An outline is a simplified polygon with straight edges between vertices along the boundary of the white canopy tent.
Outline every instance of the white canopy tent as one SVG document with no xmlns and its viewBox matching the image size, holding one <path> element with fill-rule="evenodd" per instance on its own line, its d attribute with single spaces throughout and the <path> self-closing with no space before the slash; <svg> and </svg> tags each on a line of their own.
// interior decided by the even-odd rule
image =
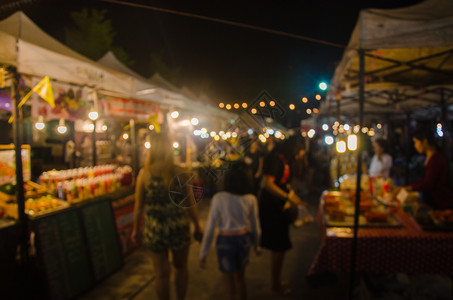
<svg viewBox="0 0 453 300">
<path fill-rule="evenodd" d="M 428 0 L 416 5 L 403 8 L 386 10 L 378 9 L 368 9 L 362 10 L 347 47 L 330 83 L 328 102 L 323 104 L 321 111 L 323 115 L 334 114 L 339 103 L 341 114 L 351 117 L 357 116 L 359 112 L 359 82 L 360 78 L 359 55 L 359 49 L 364 50 L 364 114 L 368 116 L 375 116 L 402 114 L 415 111 L 431 104 L 453 103 L 453 0 Z"/>
<path fill-rule="evenodd" d="M 164 79 L 160 74 L 156 73 L 149 79 L 146 79 L 129 68 L 119 61 L 112 52 L 107 52 L 102 58 L 98 60 L 99 64 L 109 68 L 132 76 L 135 89 L 134 97 L 137 99 L 144 99 L 156 102 L 160 102 L 172 106 L 184 109 L 193 112 L 197 112 L 224 119 L 234 119 L 238 116 L 232 113 L 224 111 L 212 106 L 200 103 L 194 100 L 197 96 L 191 91 L 184 87 L 180 90 Z"/>
<path fill-rule="evenodd" d="M 43 31 L 22 12 L 17 12 L 0 22 L 0 64 L 8 65 L 16 67 L 19 73 L 39 77 L 49 76 L 52 80 L 90 87 L 100 93 L 134 99 L 151 101 L 169 107 L 185 108 L 191 111 L 198 111 L 226 119 L 235 119 L 234 114 L 223 111 L 216 108 L 199 103 L 190 99 L 180 91 L 171 88 L 161 83 L 166 80 L 157 75 L 150 81 L 131 70 L 116 59 L 112 53 L 107 53 L 100 61 L 95 62 L 74 51 L 53 38 Z"/>
<path fill-rule="evenodd" d="M 132 91 L 132 77 L 126 74 L 114 71 L 106 68 L 92 61 L 67 47 L 53 38 L 43 31 L 35 24 L 22 12 L 17 12 L 4 20 L 0 21 L 0 63 L 16 67 L 19 73 L 40 77 L 48 76 L 52 79 L 82 86 L 86 86 L 101 90 L 119 93 L 125 95 L 130 95 Z"/>
</svg>

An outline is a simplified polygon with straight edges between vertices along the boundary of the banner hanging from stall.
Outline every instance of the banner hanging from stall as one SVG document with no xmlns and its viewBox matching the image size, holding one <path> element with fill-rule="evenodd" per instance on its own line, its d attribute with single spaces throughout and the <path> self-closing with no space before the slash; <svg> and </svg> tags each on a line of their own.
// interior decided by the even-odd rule
<svg viewBox="0 0 453 300">
<path fill-rule="evenodd" d="M 99 112 L 101 116 L 105 118 L 112 117 L 140 120 L 147 120 L 152 115 L 157 115 L 157 121 L 162 124 L 163 120 L 163 116 L 160 107 L 155 103 L 147 101 L 131 99 L 126 99 L 115 97 L 108 96 L 104 95 L 98 95 L 99 105 Z"/>
<path fill-rule="evenodd" d="M 51 82 L 53 93 L 55 106 L 53 107 L 49 106 L 49 103 L 44 100 L 37 94 L 33 93 L 31 97 L 32 105 L 31 113 L 32 117 L 42 116 L 46 119 L 61 119 L 70 120 L 83 119 L 87 118 L 87 114 L 94 104 L 88 101 L 88 97 L 89 89 L 78 86 L 57 82 Z M 32 78 L 32 86 L 35 86 L 41 80 L 37 78 Z"/>
</svg>

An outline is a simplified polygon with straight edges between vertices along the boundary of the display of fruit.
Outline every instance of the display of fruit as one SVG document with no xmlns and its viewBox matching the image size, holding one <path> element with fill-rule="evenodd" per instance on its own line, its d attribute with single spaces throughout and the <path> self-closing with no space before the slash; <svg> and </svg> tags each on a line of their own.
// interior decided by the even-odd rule
<svg viewBox="0 0 453 300">
<path fill-rule="evenodd" d="M 32 215 L 33 215 L 39 212 L 45 211 L 51 209 L 56 208 L 62 205 L 60 201 L 52 196 L 50 195 L 45 195 L 47 196 L 42 196 L 39 198 L 33 199 L 35 198 L 30 198 L 25 201 L 25 210 L 27 214 Z"/>
</svg>

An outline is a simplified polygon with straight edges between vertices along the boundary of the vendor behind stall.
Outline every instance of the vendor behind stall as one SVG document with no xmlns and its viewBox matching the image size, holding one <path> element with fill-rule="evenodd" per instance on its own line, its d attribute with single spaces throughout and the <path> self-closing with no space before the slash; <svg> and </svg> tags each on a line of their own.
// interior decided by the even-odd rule
<svg viewBox="0 0 453 300">
<path fill-rule="evenodd" d="M 448 163 L 445 157 L 439 150 L 434 137 L 433 133 L 425 128 L 418 129 L 413 136 L 414 146 L 418 153 L 426 155 L 424 177 L 422 180 L 414 182 L 405 188 L 410 191 L 418 191 L 422 192 L 423 202 L 435 209 L 442 209 L 453 208 L 453 194 L 449 185 L 449 174 Z"/>
</svg>

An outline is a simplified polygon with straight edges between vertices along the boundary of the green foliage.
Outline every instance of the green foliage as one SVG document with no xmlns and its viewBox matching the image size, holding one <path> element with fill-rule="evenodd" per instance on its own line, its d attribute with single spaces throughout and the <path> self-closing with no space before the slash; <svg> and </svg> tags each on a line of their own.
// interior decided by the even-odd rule
<svg viewBox="0 0 453 300">
<path fill-rule="evenodd" d="M 89 10 L 85 8 L 78 12 L 71 12 L 71 17 L 74 21 L 75 27 L 71 28 L 65 28 L 66 39 L 66 43 L 69 47 L 93 60 L 97 60 L 103 56 L 106 52 L 111 51 L 116 55 L 118 59 L 127 65 L 133 64 L 133 62 L 128 56 L 124 49 L 118 46 L 114 45 L 114 40 L 116 33 L 113 28 L 111 20 L 106 18 L 107 10 L 100 11 L 96 9 Z"/>
</svg>

